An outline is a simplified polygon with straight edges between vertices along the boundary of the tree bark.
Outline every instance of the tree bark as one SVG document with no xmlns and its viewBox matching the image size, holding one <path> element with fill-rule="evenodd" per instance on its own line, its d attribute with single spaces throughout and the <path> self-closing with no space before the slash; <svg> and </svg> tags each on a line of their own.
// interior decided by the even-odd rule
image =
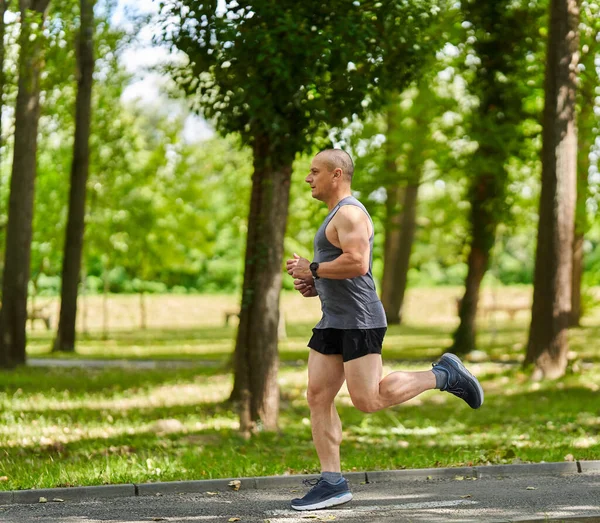
<svg viewBox="0 0 600 523">
<path fill-rule="evenodd" d="M 35 188 L 38 126 L 40 110 L 39 104 L 40 92 L 40 76 L 43 66 L 44 44 L 41 32 L 49 0 L 20 0 L 21 22 L 18 94 L 15 111 L 15 126 L 14 153 L 10 187 L 4 274 L 2 289 L 2 308 L 0 314 L 0 367 L 11 367 L 26 362 L 26 332 L 28 287 L 30 270 L 34 193 Z M 33 29 L 33 24 L 38 24 L 37 29 Z"/>
<path fill-rule="evenodd" d="M 575 103 L 577 72 L 579 7 L 576 0 L 552 0 L 550 7 L 550 21 L 545 80 L 545 105 L 543 117 L 542 176 L 532 315 L 525 364 L 535 364 L 534 378 L 554 379 L 564 375 L 567 363 L 568 342 L 567 333 L 571 304 L 572 259 L 576 178 L 577 137 L 575 114 Z"/>
<path fill-rule="evenodd" d="M 93 16 L 94 0 L 80 0 L 81 24 L 77 45 L 78 73 L 78 88 L 76 102 L 75 129 L 68 218 L 66 232 L 62 275 L 61 306 L 58 330 L 53 351 L 75 352 L 77 304 L 78 290 L 80 278 L 85 219 L 86 188 L 89 170 L 89 144 L 91 117 L 91 107 L 94 61 L 93 36 L 94 30 L 94 20 Z"/>
<path fill-rule="evenodd" d="M 384 250 L 384 260 L 381 290 L 381 299 L 387 319 L 388 324 L 399 324 L 400 320 L 395 281 L 395 270 L 399 259 L 401 224 L 402 220 L 402 202 L 404 198 L 404 188 L 396 183 L 386 187 L 386 212 Z M 385 157 L 383 167 L 383 178 L 392 181 L 397 180 L 399 176 L 396 160 L 400 150 L 397 141 L 399 114 L 399 98 L 398 94 L 392 94 L 386 109 L 386 140 L 384 146 Z"/>
<path fill-rule="evenodd" d="M 580 75 L 578 87 L 579 111 L 577 118 L 578 145 L 577 158 L 577 181 L 573 252 L 571 312 L 569 323 L 570 327 L 576 327 L 580 325 L 581 317 L 584 312 L 581 301 L 581 293 L 584 258 L 583 246 L 585 234 L 589 227 L 586 205 L 589 194 L 589 187 L 590 153 L 594 144 L 596 132 L 594 131 L 597 121 L 594 111 L 595 104 L 594 100 L 597 81 L 597 75 L 594 61 L 596 54 L 593 46 L 598 36 L 598 29 L 588 34 L 587 40 L 592 44 L 582 51 L 581 61 L 585 64 L 585 70 Z"/>
<path fill-rule="evenodd" d="M 245 270 L 239 322 L 234 359 L 234 387 L 231 398 L 239 401 L 240 429 L 243 435 L 247 437 L 255 430 L 259 420 L 265 430 L 276 430 L 278 425 L 279 395 L 277 376 L 279 363 L 278 348 L 279 299 L 282 279 L 283 243 L 286 226 L 293 157 L 286 161 L 284 155 L 274 151 L 267 139 L 257 138 L 253 147 L 254 167 L 245 259 Z"/>
<path fill-rule="evenodd" d="M 8 0 L 0 0 L 0 114 L 1 116 L 4 103 L 4 98 L 6 79 L 4 71 L 5 51 L 5 28 L 4 15 L 8 8 Z M 2 148 L 4 144 L 2 130 L 2 120 L 0 117 L 0 164 L 1 166 L 2 155 Z"/>
<path fill-rule="evenodd" d="M 384 275 L 382 283 L 382 300 L 386 314 L 388 324 L 398 324 L 402 323 L 403 307 L 407 284 L 410 265 L 410 258 L 414 241 L 416 225 L 416 216 L 419 186 L 419 182 L 411 183 L 403 187 L 395 187 L 388 190 L 388 194 L 392 195 L 393 199 L 402 199 L 402 211 L 398 214 L 392 215 L 392 221 L 386 228 Z"/>
<path fill-rule="evenodd" d="M 476 349 L 476 319 L 481 283 L 489 264 L 490 254 L 494 244 L 498 218 L 491 204 L 495 199 L 499 198 L 498 190 L 499 176 L 498 172 L 477 177 L 476 185 L 472 189 L 471 206 L 471 216 L 470 220 L 472 233 L 470 250 L 468 258 L 468 271 L 465 283 L 465 292 L 460 302 L 459 313 L 460 323 L 453 336 L 453 344 L 450 350 L 459 355 L 465 355 Z M 491 150 L 490 155 L 495 154 Z M 481 151 L 482 155 L 487 153 Z"/>
</svg>

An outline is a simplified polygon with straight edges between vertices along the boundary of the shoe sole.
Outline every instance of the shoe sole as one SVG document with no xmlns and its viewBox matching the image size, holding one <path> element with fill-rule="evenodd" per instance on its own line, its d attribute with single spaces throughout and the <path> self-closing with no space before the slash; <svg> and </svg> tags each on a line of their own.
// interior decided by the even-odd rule
<svg viewBox="0 0 600 523">
<path fill-rule="evenodd" d="M 478 409 L 483 405 L 484 401 L 484 393 L 482 388 L 477 378 L 469 372 L 460 359 L 456 355 L 449 353 L 444 353 L 440 359 L 444 358 L 448 359 L 455 364 L 455 369 L 460 373 L 472 379 L 474 382 L 478 391 L 478 399 L 481 401 L 477 407 L 472 407 L 470 408 Z"/>
<path fill-rule="evenodd" d="M 347 492 L 331 498 L 330 498 L 320 502 L 309 505 L 291 505 L 291 508 L 300 511 L 304 511 L 322 509 L 343 504 L 349 502 L 353 497 L 351 492 Z"/>
</svg>

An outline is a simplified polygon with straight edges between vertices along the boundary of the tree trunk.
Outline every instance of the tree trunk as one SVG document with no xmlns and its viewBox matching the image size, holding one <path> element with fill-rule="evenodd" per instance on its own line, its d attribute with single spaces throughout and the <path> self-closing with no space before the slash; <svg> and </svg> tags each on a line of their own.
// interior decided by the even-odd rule
<svg viewBox="0 0 600 523">
<path fill-rule="evenodd" d="M 108 340 L 109 324 L 109 293 L 110 287 L 108 265 L 108 263 L 104 258 L 103 263 L 103 289 L 102 312 L 102 333 L 103 331 L 102 340 Z"/>
<path fill-rule="evenodd" d="M 468 258 L 468 271 L 465 286 L 465 293 L 460 302 L 459 313 L 460 323 L 453 336 L 453 344 L 451 349 L 455 354 L 463 355 L 472 352 L 476 347 L 476 317 L 481 283 L 489 264 L 490 254 L 494 244 L 498 217 L 490 205 L 493 199 L 498 197 L 497 191 L 499 182 L 497 173 L 478 176 L 477 185 L 472 189 L 471 206 L 471 228 L 472 232 L 470 252 Z"/>
<path fill-rule="evenodd" d="M 404 194 L 405 188 L 397 183 L 399 176 L 396 160 L 400 152 L 401 144 L 397 144 L 398 124 L 400 118 L 399 109 L 399 96 L 395 93 L 391 98 L 386 110 L 387 129 L 386 134 L 386 140 L 384 146 L 385 156 L 383 178 L 388 180 L 390 186 L 386 187 L 386 210 L 384 256 L 384 262 L 381 289 L 381 299 L 386 315 L 388 324 L 400 324 L 400 304 L 398 297 L 396 282 L 397 267 L 399 262 L 400 252 L 401 230 Z"/>
<path fill-rule="evenodd" d="M 279 303 L 282 276 L 283 242 L 286 227 L 293 157 L 285 161 L 285 156 L 274 150 L 265 138 L 257 138 L 253 148 L 254 169 L 246 248 L 244 282 L 234 360 L 234 387 L 231 398 L 240 402 L 240 430 L 247 438 L 256 428 L 256 424 L 260 419 L 265 430 L 276 430 L 278 425 L 279 391 L 277 380 L 278 365 L 278 343 Z"/>
<path fill-rule="evenodd" d="M 2 307 L 0 315 L 0 366 L 10 367 L 26 362 L 26 331 L 28 286 L 30 270 L 34 193 L 36 170 L 38 124 L 39 120 L 40 76 L 43 65 L 44 47 L 42 28 L 49 0 L 21 0 L 21 25 L 18 92 L 15 113 L 15 128 L 14 153 L 10 189 L 5 258 L 5 266 L 2 290 Z"/>
<path fill-rule="evenodd" d="M 573 250 L 572 291 L 570 321 L 570 327 L 580 326 L 581 315 L 586 311 L 582 311 L 581 294 L 584 253 L 583 254 L 584 237 L 589 227 L 586 205 L 589 194 L 589 186 L 590 154 L 595 140 L 597 121 L 594 111 L 595 88 L 597 84 L 597 75 L 594 61 L 596 55 L 594 47 L 598 36 L 598 30 L 592 31 L 586 38 L 592 45 L 582 49 L 581 62 L 585 65 L 585 69 L 580 75 L 578 87 L 579 111 L 577 118 L 578 147 L 577 156 L 577 183 Z"/>
<path fill-rule="evenodd" d="M 410 261 L 416 226 L 416 216 L 419 186 L 418 182 L 409 184 L 402 188 L 398 187 L 388 190 L 388 194 L 395 193 L 396 198 L 402 198 L 402 209 L 401 213 L 394 215 L 392 224 L 386 228 L 384 275 L 382 286 L 382 301 L 389 324 L 400 324 L 402 320 L 403 306 L 406 291 Z"/>
<path fill-rule="evenodd" d="M 5 27 L 4 16 L 8 6 L 8 0 L 0 0 L 0 114 L 1 116 L 4 103 L 4 98 L 6 78 L 4 72 L 5 50 Z M 2 130 L 2 120 L 0 117 L 0 166 L 2 162 L 2 148 L 4 144 Z"/>
<path fill-rule="evenodd" d="M 147 330 L 147 310 L 144 290 L 140 290 L 139 294 L 140 316 L 140 330 Z"/>
<path fill-rule="evenodd" d="M 543 117 L 542 178 L 532 314 L 525 364 L 535 364 L 534 378 L 544 378 L 553 379 L 562 376 L 566 370 L 568 346 L 567 333 L 571 303 L 572 259 L 576 179 L 577 134 L 575 116 L 575 104 L 578 52 L 578 31 L 579 9 L 577 0 L 551 0 L 545 83 L 545 105 Z"/>
<path fill-rule="evenodd" d="M 86 188 L 89 169 L 89 141 L 90 131 L 92 87 L 94 64 L 93 36 L 94 28 L 93 14 L 94 0 L 80 0 L 81 23 L 79 38 L 77 44 L 78 72 L 79 76 L 76 102 L 75 131 L 68 218 L 66 232 L 63 263 L 60 317 L 57 335 L 54 346 L 54 351 L 75 352 L 77 303 L 78 291 L 80 278 L 85 219 Z"/>
<path fill-rule="evenodd" d="M 401 234 L 402 212 L 400 208 L 401 204 L 405 197 L 405 188 L 401 186 L 398 185 L 386 188 L 387 197 L 386 202 L 385 240 L 384 247 L 384 262 L 381 289 L 381 300 L 385 311 L 388 324 L 400 324 L 400 304 L 398 297 L 396 282 L 397 267 L 399 263 Z"/>
</svg>

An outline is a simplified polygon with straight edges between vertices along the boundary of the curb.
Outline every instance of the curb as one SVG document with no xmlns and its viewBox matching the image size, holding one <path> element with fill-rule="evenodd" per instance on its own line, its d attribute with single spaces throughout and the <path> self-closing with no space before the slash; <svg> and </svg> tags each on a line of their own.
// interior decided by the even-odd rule
<svg viewBox="0 0 600 523">
<path fill-rule="evenodd" d="M 303 480 L 318 477 L 318 475 L 302 475 L 273 476 L 151 483 L 139 484 L 126 484 L 80 487 L 39 489 L 8 491 L 0 491 L 0 505 L 39 503 L 41 496 L 49 502 L 54 500 L 75 501 L 90 499 L 107 499 L 119 497 L 144 496 L 152 496 L 168 494 L 201 493 L 215 491 L 226 491 L 231 490 L 229 483 L 235 479 L 241 482 L 240 488 L 258 490 L 273 488 L 295 488 Z M 517 475 L 555 475 L 600 472 L 600 460 L 596 461 L 586 461 L 483 466 L 447 468 L 435 468 L 358 472 L 351 472 L 343 475 L 352 483 L 367 483 L 406 481 L 426 481 L 458 477 L 475 479 L 486 478 L 498 478 Z"/>
</svg>

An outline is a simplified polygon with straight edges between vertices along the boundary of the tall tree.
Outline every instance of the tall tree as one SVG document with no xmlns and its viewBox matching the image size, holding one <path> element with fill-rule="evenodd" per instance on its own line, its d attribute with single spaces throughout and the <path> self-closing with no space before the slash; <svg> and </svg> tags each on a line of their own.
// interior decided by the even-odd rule
<svg viewBox="0 0 600 523">
<path fill-rule="evenodd" d="M 443 136 L 444 125 L 440 121 L 445 113 L 453 108 L 453 104 L 446 95 L 439 92 L 440 86 L 435 74 L 438 68 L 429 71 L 421 77 L 420 82 L 414 84 L 399 96 L 393 98 L 386 109 L 386 140 L 384 147 L 383 172 L 380 177 L 385 186 L 386 196 L 384 262 L 381 290 L 381 299 L 385 310 L 388 323 L 397 324 L 401 323 L 411 255 L 416 229 L 418 195 L 422 177 L 427 162 L 437 161 L 444 156 L 445 147 L 432 138 L 434 128 L 437 136 Z"/>
<path fill-rule="evenodd" d="M 173 0 L 165 3 L 165 37 L 188 56 L 190 65 L 176 75 L 203 113 L 216 121 L 218 129 L 224 133 L 238 132 L 253 151 L 253 174 L 240 319 L 236 342 L 234 394 L 240 399 L 241 431 L 249 435 L 259 420 L 268 431 L 277 428 L 279 393 L 276 379 L 278 367 L 277 335 L 283 254 L 283 242 L 286 226 L 292 164 L 297 153 L 311 150 L 327 126 L 341 125 L 342 119 L 364 111 L 366 97 L 375 105 L 392 78 L 403 87 L 413 72 L 418 59 L 431 51 L 431 44 L 421 36 L 436 12 L 427 1 L 416 3 L 380 2 L 363 6 L 342 1 L 320 2 L 298 2 L 294 0 L 234 2 L 223 5 L 216 1 Z"/>
<path fill-rule="evenodd" d="M 476 345 L 476 316 L 481 283 L 489 265 L 490 256 L 495 240 L 497 227 L 506 213 L 506 190 L 508 183 L 507 162 L 519 144 L 518 129 L 523 118 L 522 101 L 524 84 L 519 67 L 527 50 L 526 40 L 532 27 L 532 15 L 530 6 L 521 7 L 510 0 L 490 2 L 483 0 L 469 0 L 462 4 L 466 20 L 472 25 L 473 51 L 479 63 L 475 67 L 470 84 L 472 91 L 479 99 L 479 107 L 472 113 L 470 135 L 479 145 L 468 167 L 470 178 L 470 245 L 465 291 L 460 303 L 459 312 L 460 323 L 453 335 L 452 351 L 462 355 L 474 350 Z"/>
<path fill-rule="evenodd" d="M 37 146 L 37 135 L 40 110 L 40 77 L 43 66 L 44 50 L 44 40 L 42 32 L 47 8 L 50 0 L 20 0 L 21 23 L 18 92 L 15 113 L 15 128 L 14 151 L 11 180 L 5 258 L 5 266 L 2 291 L 2 308 L 0 314 L 0 366 L 9 367 L 25 362 L 27 306 L 32 230 L 34 191 L 36 172 Z"/>
<path fill-rule="evenodd" d="M 5 24 L 4 17 L 8 7 L 9 0 L 0 0 L 0 162 L 1 162 L 3 142 L 2 125 L 2 120 L 1 116 L 4 103 L 5 83 L 6 83 L 4 70 L 5 54 Z"/>
<path fill-rule="evenodd" d="M 89 169 L 89 146 L 92 99 L 92 88 L 94 65 L 94 0 L 80 0 L 80 28 L 77 42 L 78 84 L 75 117 L 75 129 L 68 214 L 63 261 L 60 317 L 57 335 L 54 346 L 55 351 L 73 352 L 75 348 L 75 332 L 78 289 L 80 278 L 85 219 L 86 188 Z"/>
<path fill-rule="evenodd" d="M 579 39 L 579 6 L 577 0 L 551 0 L 545 80 L 545 103 L 543 116 L 542 147 L 542 183 L 540 199 L 532 317 L 526 354 L 525 364 L 534 364 L 534 377 L 552 379 L 562 376 L 566 370 L 568 345 L 567 333 L 571 304 L 572 257 L 576 182 L 577 138 L 575 111 Z"/>
<path fill-rule="evenodd" d="M 573 251 L 572 284 L 572 291 L 570 321 L 570 327 L 579 326 L 582 314 L 582 282 L 584 254 L 583 250 L 585 234 L 589 228 L 589 222 L 587 212 L 587 200 L 590 195 L 588 178 L 591 164 L 590 156 L 598 131 L 600 120 L 595 111 L 597 105 L 595 92 L 599 82 L 595 61 L 597 56 L 596 47 L 598 42 L 600 27 L 600 9 L 599 4 L 592 2 L 583 2 L 581 10 L 580 39 L 580 76 L 578 85 L 577 142 L 577 181 Z"/>
</svg>

